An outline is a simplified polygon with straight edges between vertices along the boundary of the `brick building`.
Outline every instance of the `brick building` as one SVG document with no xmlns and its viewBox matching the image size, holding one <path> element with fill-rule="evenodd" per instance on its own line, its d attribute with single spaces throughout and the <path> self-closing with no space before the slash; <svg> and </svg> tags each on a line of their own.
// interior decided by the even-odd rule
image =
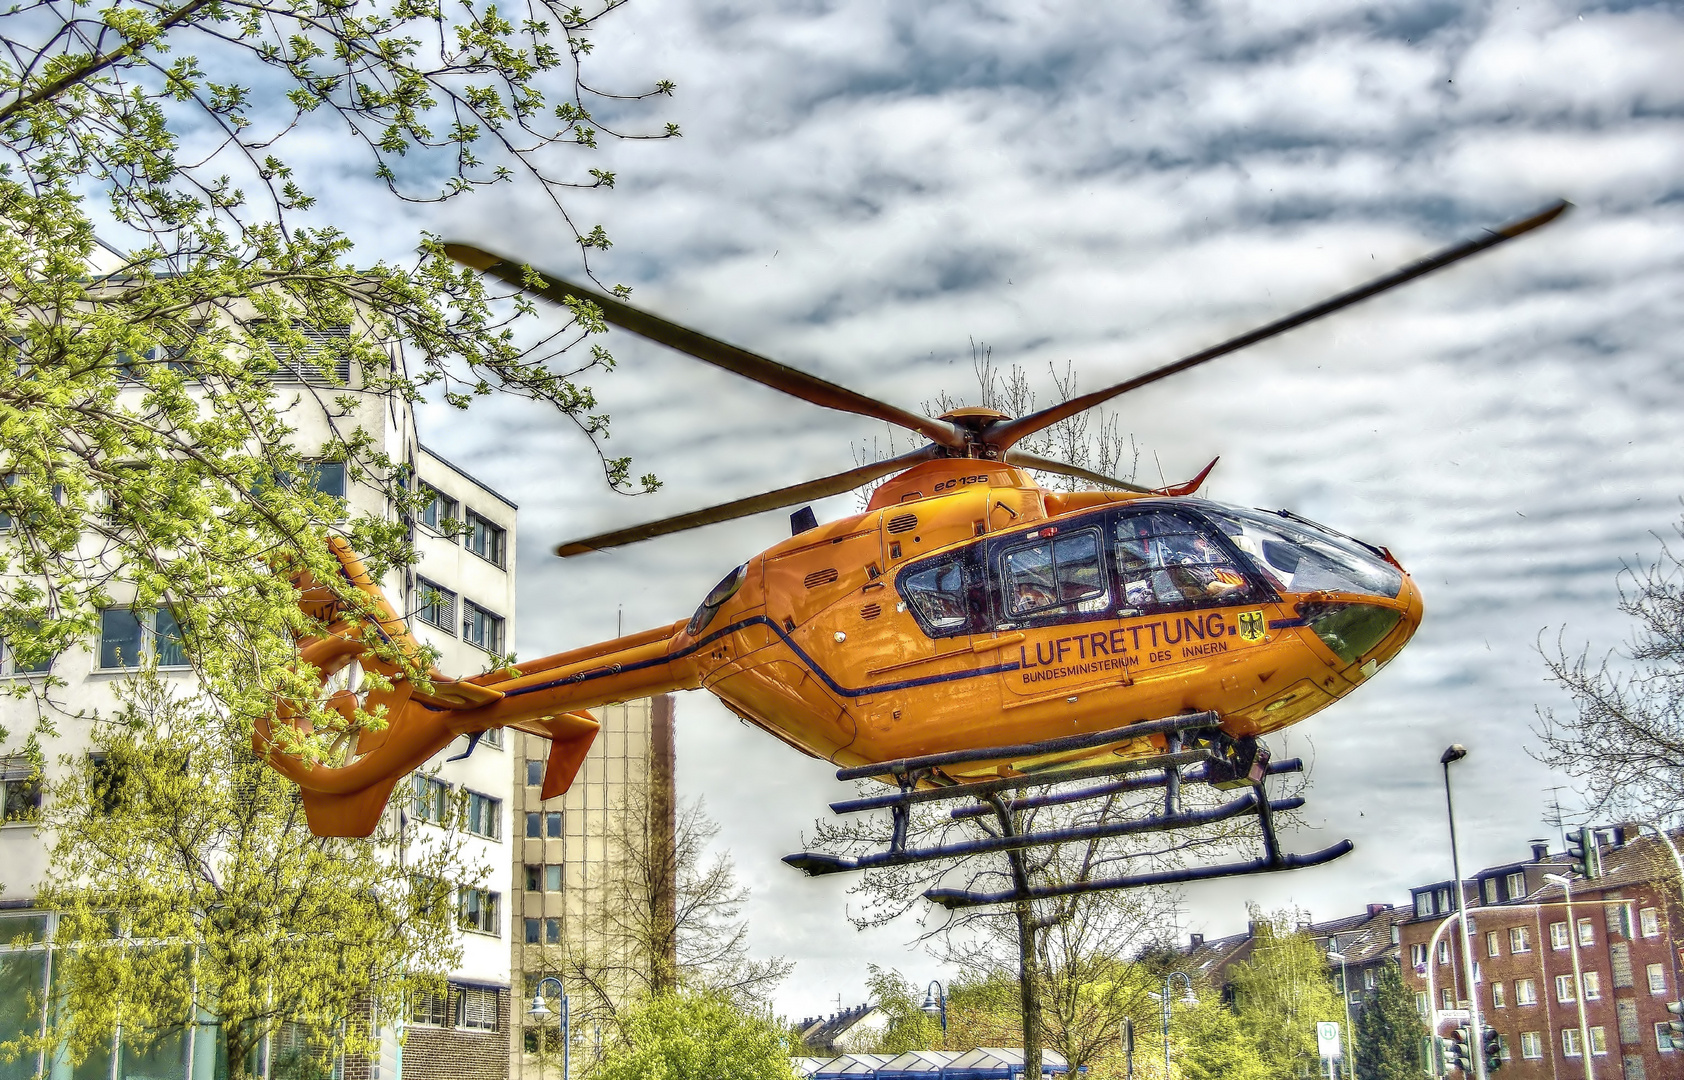
<svg viewBox="0 0 1684 1080">
<path fill-rule="evenodd" d="M 1499 1032 L 1506 1080 L 1582 1076 L 1587 1045 L 1596 1077 L 1642 1080 L 1684 1076 L 1684 1048 L 1675 1048 L 1666 1034 L 1667 1003 L 1678 999 L 1680 955 L 1673 922 L 1680 917 L 1678 878 L 1665 846 L 1620 826 L 1597 831 L 1604 876 L 1572 884 L 1571 918 L 1560 886 L 1545 877 L 1569 873 L 1567 856 L 1549 853 L 1545 842 L 1534 842 L 1529 859 L 1483 869 L 1463 885 L 1468 906 L 1477 992 L 1484 1022 Z M 1460 935 L 1450 917 L 1454 911 L 1453 882 L 1444 881 L 1413 888 L 1411 909 L 1399 928 L 1405 979 L 1426 1025 L 1433 1024 L 1440 1011 L 1468 1007 Z M 1423 1054 L 1431 1059 L 1431 1040 L 1423 1028 Z M 1447 1020 L 1436 1024 L 1440 1034 L 1455 1024 Z M 1575 954 L 1582 979 L 1573 978 Z"/>
</svg>

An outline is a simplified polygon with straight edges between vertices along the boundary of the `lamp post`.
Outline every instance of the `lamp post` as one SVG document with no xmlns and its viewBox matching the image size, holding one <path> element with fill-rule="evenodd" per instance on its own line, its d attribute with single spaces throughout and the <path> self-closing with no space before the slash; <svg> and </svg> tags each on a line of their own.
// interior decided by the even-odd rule
<svg viewBox="0 0 1684 1080">
<path fill-rule="evenodd" d="M 1560 885 L 1564 892 L 1567 914 L 1567 919 L 1581 1043 L 1581 1056 L 1584 1068 L 1585 1080 L 1594 1080 L 1593 1066 L 1579 957 L 1578 931 L 1570 893 L 1571 875 L 1545 874 L 1545 880 Z"/>
<path fill-rule="evenodd" d="M 921 1006 L 921 1011 L 933 1018 L 939 1017 L 944 1043 L 947 1032 L 947 1018 L 945 990 L 939 980 L 931 980 L 927 988 L 926 997 Z"/>
<path fill-rule="evenodd" d="M 1163 991 L 1161 995 L 1149 992 L 1149 996 L 1160 1001 L 1165 1070 L 1166 1078 L 1170 1075 L 1171 1060 L 1170 1039 L 1171 1007 L 1171 992 L 1175 978 L 1180 977 L 1184 987 L 1183 1005 L 1197 1005 L 1198 1001 L 1192 990 L 1191 979 L 1187 973 L 1178 970 L 1166 973 L 1163 983 Z"/>
<path fill-rule="evenodd" d="M 1351 1077 L 1355 1075 L 1354 1037 L 1349 1000 L 1350 990 L 1346 956 L 1338 951 L 1335 947 L 1328 952 L 1328 957 L 1339 962 L 1341 973 L 1341 993 L 1344 1003 L 1346 1026 L 1347 1060 L 1341 1071 L 1342 1076 Z M 1334 943 L 1336 947 L 1336 937 Z"/>
<path fill-rule="evenodd" d="M 560 1001 L 559 1020 L 563 1054 L 563 1069 L 562 1080 L 569 1080 L 569 1055 L 570 1033 L 569 1001 L 562 982 L 553 976 L 546 976 L 540 980 L 535 989 L 534 997 L 528 1011 L 528 1016 L 539 1025 L 539 1056 L 538 1065 L 540 1080 L 542 1076 L 542 1024 L 552 1013 L 543 999 L 543 991 L 546 984 L 555 983 Z"/>
<path fill-rule="evenodd" d="M 1479 991 L 1475 981 L 1476 974 L 1471 931 L 1466 910 L 1466 898 L 1460 871 L 1449 770 L 1450 764 L 1467 756 L 1467 749 L 1462 744 L 1453 744 L 1441 755 L 1453 863 L 1454 889 L 1460 923 L 1465 981 L 1469 997 L 1471 1044 L 1476 1080 L 1486 1080 L 1485 1058 L 1482 1050 L 1483 1028 Z"/>
</svg>

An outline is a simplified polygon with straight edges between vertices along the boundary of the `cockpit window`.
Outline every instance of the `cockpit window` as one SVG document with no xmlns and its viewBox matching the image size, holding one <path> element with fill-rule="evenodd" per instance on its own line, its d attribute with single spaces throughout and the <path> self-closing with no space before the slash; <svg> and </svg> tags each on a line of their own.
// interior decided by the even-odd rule
<svg viewBox="0 0 1684 1080">
<path fill-rule="evenodd" d="M 1185 515 L 1165 512 L 1123 512 L 1115 521 L 1115 555 L 1126 615 L 1176 608 L 1252 600 L 1258 591 L 1210 529 Z"/>
<path fill-rule="evenodd" d="M 898 586 L 902 594 L 911 605 L 920 621 L 935 635 L 943 631 L 951 632 L 967 627 L 969 620 L 963 562 L 959 559 L 942 559 L 926 566 L 910 568 L 899 580 Z"/>
<path fill-rule="evenodd" d="M 1086 529 L 1044 539 L 1039 542 L 1007 549 L 1001 560 L 1006 619 L 1013 622 L 1028 616 L 1050 616 L 1103 612 L 1109 608 L 1110 597 L 1103 566 L 1101 538 L 1098 529 Z"/>
<path fill-rule="evenodd" d="M 1284 591 L 1299 592 L 1328 591 L 1349 592 L 1394 598 L 1401 592 L 1402 574 L 1394 567 L 1357 542 L 1299 519 L 1259 511 L 1204 505 L 1199 509 L 1217 521 L 1229 539 L 1249 557 L 1257 569 Z"/>
</svg>

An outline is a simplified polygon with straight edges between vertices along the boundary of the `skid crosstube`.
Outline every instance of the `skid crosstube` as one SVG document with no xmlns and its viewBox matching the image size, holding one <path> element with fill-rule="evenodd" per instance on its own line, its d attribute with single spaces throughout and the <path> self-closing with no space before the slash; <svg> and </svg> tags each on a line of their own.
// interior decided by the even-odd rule
<svg viewBox="0 0 1684 1080">
<path fill-rule="evenodd" d="M 1233 740 L 1221 732 L 1217 713 L 1191 713 L 1038 743 L 943 753 L 839 770 L 837 779 L 888 778 L 897 791 L 831 803 L 832 812 L 846 814 L 888 809 L 894 826 L 888 849 L 860 857 L 801 851 L 783 860 L 811 876 L 1003 853 L 1016 864 L 1032 848 L 1150 833 L 1165 833 L 1255 816 L 1264 852 L 1259 859 L 1041 886 L 1026 885 L 1024 875 L 1012 874 L 1016 887 L 994 893 L 936 887 L 925 892 L 925 899 L 952 909 L 1296 869 L 1331 862 L 1354 848 L 1348 839 L 1303 856 L 1280 851 L 1272 815 L 1302 807 L 1303 798 L 1269 799 L 1265 788 L 1268 776 L 1303 771 L 1299 758 L 1270 762 L 1268 752 L 1251 740 Z M 1064 829 L 1017 832 L 1012 824 L 1015 811 L 1070 804 L 1155 788 L 1164 790 L 1162 812 Z M 957 820 L 995 815 L 1002 826 L 999 834 L 976 840 L 917 849 L 905 846 L 911 807 L 927 803 L 965 800 L 948 815 Z M 1005 767 L 998 779 L 955 784 L 941 775 L 945 767 L 977 762 L 1036 759 L 1123 744 L 1145 737 L 1162 737 L 1162 753 L 1097 761 L 1090 757 L 1020 770 Z M 1190 782 L 1226 789 L 1244 788 L 1243 793 L 1215 807 L 1188 811 L 1180 802 L 1181 787 Z M 1009 796 L 1009 792 L 1101 779 L 1109 781 L 1075 789 Z"/>
</svg>

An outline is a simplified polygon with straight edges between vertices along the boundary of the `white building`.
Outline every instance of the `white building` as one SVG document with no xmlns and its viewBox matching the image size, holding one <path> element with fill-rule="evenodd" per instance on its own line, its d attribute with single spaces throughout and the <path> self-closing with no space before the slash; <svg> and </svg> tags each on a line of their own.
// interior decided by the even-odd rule
<svg viewBox="0 0 1684 1080">
<path fill-rule="evenodd" d="M 429 509 L 408 524 L 421 558 L 413 571 L 389 574 L 383 585 L 395 608 L 409 613 L 416 636 L 440 650 L 439 669 L 454 676 L 485 671 L 490 655 L 505 652 L 514 634 L 516 505 L 420 444 L 410 406 L 394 396 L 360 390 L 356 372 L 341 371 L 350 388 L 321 386 L 319 375 L 283 372 L 276 378 L 278 397 L 306 455 L 335 434 L 359 427 L 376 440 L 373 449 L 408 464 L 415 479 L 437 494 Z M 407 1043 L 400 1052 L 394 1043 L 374 1068 L 383 1079 L 398 1075 L 406 1058 L 411 1075 L 505 1078 L 509 1060 L 511 846 L 516 840 L 509 815 L 514 768 L 495 731 L 465 760 L 445 761 L 466 748 L 460 739 L 417 773 L 415 798 L 401 785 L 389 808 L 408 838 L 422 841 L 431 824 L 422 799 L 447 787 L 473 804 L 465 863 L 493 868 L 475 896 L 461 898 L 477 925 L 462 931 L 463 962 L 451 975 L 448 1001 L 428 1003 L 411 1022 Z M 46 991 L 53 916 L 31 904 L 46 868 L 46 849 L 32 818 L 41 797 L 15 744 L 34 727 L 34 701 L 2 699 L 0 720 L 14 743 L 0 749 L 0 986 L 0 1044 L 41 1020 L 22 1004 L 30 989 Z M 43 742 L 47 766 L 88 753 L 90 722 L 69 717 L 81 710 L 109 713 L 116 704 L 115 689 L 141 655 L 153 655 L 168 678 L 191 680 L 169 612 L 133 612 L 118 599 L 102 616 L 101 637 L 53 658 L 50 671 L 69 684 L 59 692 L 58 735 Z M 399 512 L 374 487 L 348 482 L 343 463 L 320 462 L 317 485 L 326 493 L 343 496 L 355 511 L 394 520 Z M 146 1076 L 211 1079 L 212 1054 L 187 1037 L 177 1062 L 147 1061 Z M 72 1075 L 63 1062 L 0 1062 L 0 1080 L 31 1077 L 43 1066 L 54 1078 Z M 0 657 L 0 678 L 29 679 L 39 674 L 14 670 L 11 656 Z M 43 941 L 14 949 L 10 939 L 26 930 Z M 466 536 L 449 535 L 439 529 L 447 520 L 466 524 Z M 109 1080 L 130 1074 L 113 1054 Z M 86 1067 L 76 1070 L 77 1080 L 92 1075 Z M 402 363 L 401 346 L 393 344 L 394 359 Z M 348 412 L 337 399 L 356 399 Z"/>
</svg>

